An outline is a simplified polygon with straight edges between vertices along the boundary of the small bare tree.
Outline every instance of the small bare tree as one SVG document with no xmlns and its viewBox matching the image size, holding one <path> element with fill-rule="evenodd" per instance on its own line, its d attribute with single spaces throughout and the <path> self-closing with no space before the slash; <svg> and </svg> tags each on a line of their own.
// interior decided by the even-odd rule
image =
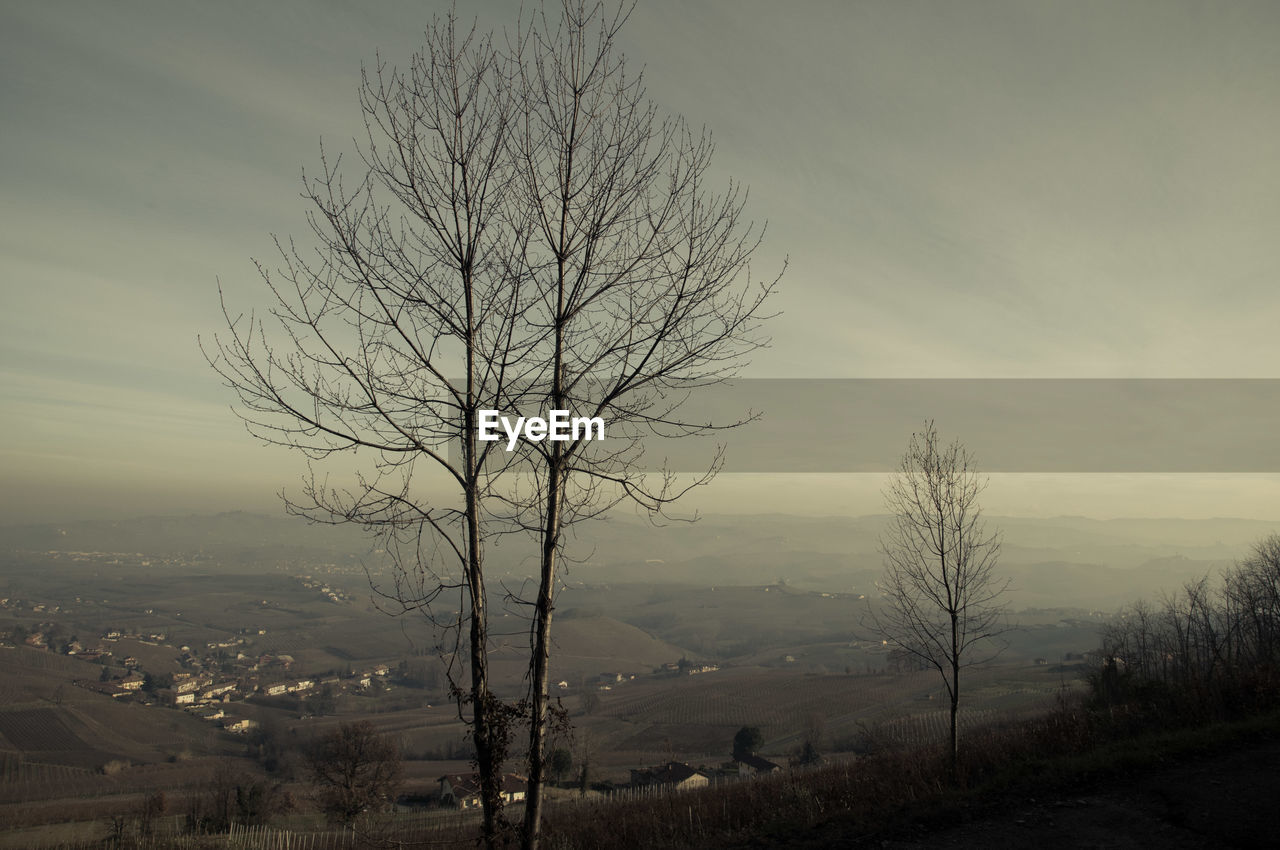
<svg viewBox="0 0 1280 850">
<path fill-rule="evenodd" d="M 1006 629 L 1005 606 L 1001 601 L 1010 581 L 995 574 L 1000 548 L 999 534 L 986 532 L 978 499 L 987 481 L 976 472 L 971 455 L 958 441 L 942 446 L 932 420 L 922 432 L 914 433 L 897 471 L 883 494 L 892 519 L 880 542 L 886 566 L 879 605 L 873 613 L 874 629 L 891 645 L 939 672 L 950 700 L 949 749 L 953 772 L 958 760 L 958 716 L 962 669 L 991 660 L 1001 649 L 988 643 Z M 992 648 L 985 654 L 979 651 L 983 643 Z"/>
<path fill-rule="evenodd" d="M 1235 600 L 1237 614 L 1231 619 L 1239 624 L 1236 654 L 1241 663 L 1250 663 L 1257 667 L 1275 663 L 1280 652 L 1280 534 L 1273 534 L 1256 542 L 1250 555 L 1241 562 L 1227 578 L 1225 593 Z"/>
<path fill-rule="evenodd" d="M 1140 687 L 1145 693 L 1144 702 L 1154 707 L 1153 694 L 1160 694 L 1158 710 L 1184 712 L 1199 719 L 1220 712 L 1250 711 L 1273 706 L 1276 691 L 1277 637 L 1280 631 L 1280 535 L 1272 535 L 1256 543 L 1249 557 L 1223 572 L 1218 582 L 1207 576 L 1187 582 L 1154 605 L 1139 600 L 1128 607 L 1103 629 L 1102 664 L 1092 678 L 1096 698 L 1110 707 L 1133 700 Z"/>
<path fill-rule="evenodd" d="M 349 724 L 345 723 L 314 741 L 307 754 L 307 762 L 320 808 L 334 821 L 350 825 L 362 812 L 383 810 L 391 804 L 402 777 L 401 755 L 394 742 L 378 734 L 367 720 Z"/>
</svg>

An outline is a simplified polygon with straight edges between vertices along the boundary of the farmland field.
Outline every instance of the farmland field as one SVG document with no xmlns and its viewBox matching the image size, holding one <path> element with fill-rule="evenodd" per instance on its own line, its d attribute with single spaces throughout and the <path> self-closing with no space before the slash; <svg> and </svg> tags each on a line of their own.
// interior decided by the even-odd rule
<svg viewBox="0 0 1280 850">
<path fill-rule="evenodd" d="M 24 710 L 0 711 L 0 738 L 7 739 L 13 748 L 28 751 L 76 750 L 86 745 L 72 733 L 52 709 L 41 708 Z"/>
<path fill-rule="evenodd" d="M 761 668 L 729 668 L 712 673 L 668 679 L 655 679 L 622 684 L 601 695 L 598 715 L 583 720 L 592 735 L 620 753 L 674 751 L 701 758 L 727 758 L 733 733 L 743 725 L 759 726 L 767 739 L 761 751 L 781 755 L 799 750 L 805 725 L 819 725 L 829 743 L 843 740 L 895 718 L 932 717 L 946 705 L 937 673 L 854 675 L 828 674 L 820 675 Z M 1036 666 L 1005 665 L 971 672 L 971 690 L 963 695 L 963 715 L 972 723 L 1037 712 L 1049 707 L 1065 685 L 1061 675 Z M 913 719 L 902 728 L 915 738 L 923 737 L 934 721 Z M 1079 687 L 1073 679 L 1065 687 Z"/>
<path fill-rule="evenodd" d="M 427 794 L 442 773 L 468 770 L 469 733 L 448 697 L 442 662 L 431 650 L 437 640 L 419 616 L 392 618 L 370 607 L 364 570 L 339 558 L 314 563 L 295 556 L 252 563 L 241 553 L 229 564 L 201 556 L 159 567 L 133 557 L 36 554 L 11 556 L 8 571 L 1 571 L 0 646 L 0 820 L 31 825 L 135 810 L 144 796 L 162 790 L 183 801 L 221 773 L 278 783 L 299 801 L 311 795 L 301 755 L 311 738 L 354 720 L 365 720 L 399 744 L 410 789 Z M 823 755 L 842 759 L 868 740 L 922 742 L 945 735 L 946 704 L 936 672 L 890 673 L 886 648 L 858 632 L 865 609 L 863 566 L 851 571 L 836 592 L 771 581 L 754 586 L 680 584 L 681 568 L 646 560 L 634 569 L 575 564 L 557 601 L 552 668 L 553 694 L 568 712 L 572 730 L 552 743 L 570 750 L 575 761 L 588 753 L 594 779 L 627 782 L 630 769 L 674 759 L 715 766 L 728 760 L 734 733 L 743 726 L 761 727 L 764 755 L 785 765 L 813 734 Z M 968 671 L 960 719 L 969 726 L 1043 710 L 1061 690 L 1077 687 L 1072 675 L 1054 671 L 1062 657 L 1094 648 L 1098 621 L 1087 610 L 1030 613 L 998 667 Z M 519 606 L 493 608 L 491 669 L 495 694 L 515 701 L 526 695 L 527 620 Z M 194 676 L 234 684 L 234 691 L 202 707 L 225 718 L 207 720 L 165 702 L 175 682 Z M 690 545 L 689 572 L 734 577 L 717 548 L 739 543 L 727 537 L 714 545 Z M 114 698 L 95 686 L 127 676 L 150 676 L 152 689 Z M 773 565 L 743 549 L 755 573 L 804 569 L 805 555 L 788 555 Z M 220 725 L 241 718 L 259 725 L 248 734 L 234 734 Z M 297 693 L 266 692 L 269 686 L 311 681 Z M 667 583 L 614 580 L 643 572 Z M 66 654 L 74 641 L 93 661 Z M 680 553 L 667 544 L 658 554 L 674 562 Z M 24 638 L 40 633 L 44 642 L 28 646 Z M 342 591 L 337 601 L 320 590 L 326 587 Z"/>
</svg>

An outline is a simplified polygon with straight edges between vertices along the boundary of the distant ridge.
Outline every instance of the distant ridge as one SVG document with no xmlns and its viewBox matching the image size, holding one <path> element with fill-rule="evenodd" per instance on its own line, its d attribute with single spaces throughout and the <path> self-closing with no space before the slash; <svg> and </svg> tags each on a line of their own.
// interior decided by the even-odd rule
<svg viewBox="0 0 1280 850">
<path fill-rule="evenodd" d="M 370 551 L 370 541 L 359 528 L 308 523 L 302 518 L 236 511 L 210 515 L 150 516 L 127 520 L 99 520 L 0 527 L 0 548 L 10 551 L 69 551 L 136 552 L 159 555 L 175 553 L 210 552 L 232 549 L 288 548 L 356 554 Z"/>
<path fill-rule="evenodd" d="M 657 528 L 640 518 L 623 515 L 578 526 L 568 552 L 565 581 L 597 586 L 614 583 L 708 587 L 786 585 L 799 591 L 873 594 L 883 565 L 878 543 L 887 516 L 819 517 L 771 513 L 758 515 L 708 514 L 695 523 L 674 522 Z M 1077 607 L 1107 609 L 1222 569 L 1245 555 L 1256 540 L 1280 531 L 1280 524 L 1241 518 L 1183 519 L 1054 517 L 1040 518 L 990 516 L 987 521 L 1003 535 L 1001 566 L 1014 580 L 1014 607 Z M 0 527 L 0 551 L 20 560 L 23 554 L 49 551 L 200 555 L 231 565 L 291 558 L 352 561 L 371 566 L 383 559 L 374 555 L 374 542 L 359 527 L 311 524 L 300 518 L 245 512 Z M 519 536 L 509 536 L 490 551 L 489 563 L 493 576 L 519 581 L 531 569 L 527 548 Z"/>
</svg>

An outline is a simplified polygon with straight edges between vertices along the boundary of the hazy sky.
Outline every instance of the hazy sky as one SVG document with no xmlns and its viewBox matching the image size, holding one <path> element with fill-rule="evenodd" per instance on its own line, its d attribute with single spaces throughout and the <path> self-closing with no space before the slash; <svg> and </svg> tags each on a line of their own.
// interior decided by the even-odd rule
<svg viewBox="0 0 1280 850">
<path fill-rule="evenodd" d="M 630 61 L 645 64 L 650 95 L 663 106 L 715 131 L 718 173 L 751 185 L 750 212 L 770 225 L 758 266 L 769 271 L 790 257 L 772 349 L 759 354 L 748 375 L 779 377 L 1280 377 L 1280 247 L 1280 3 L 1098 2 L 640 2 L 622 39 Z M 243 310 L 266 303 L 249 257 L 270 257 L 270 233 L 304 233 L 299 170 L 317 164 L 319 139 L 343 148 L 361 126 L 355 95 L 361 61 L 405 62 L 440 2 L 5 3 L 0 8 L 0 428 L 0 522 L 272 506 L 272 493 L 296 480 L 302 461 L 284 450 L 261 448 L 242 432 L 195 339 L 219 329 L 217 280 Z M 1010 476 L 993 483 L 990 510 L 1009 512 L 1280 516 L 1277 476 Z M 702 497 L 703 506 L 861 512 L 878 508 L 873 480 L 735 477 Z M 463 4 L 486 27 L 514 23 L 517 2 Z"/>
</svg>

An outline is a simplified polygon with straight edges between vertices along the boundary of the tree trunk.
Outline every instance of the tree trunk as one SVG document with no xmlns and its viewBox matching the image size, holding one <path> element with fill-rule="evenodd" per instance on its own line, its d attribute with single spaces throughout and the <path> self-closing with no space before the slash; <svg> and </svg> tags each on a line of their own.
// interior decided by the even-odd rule
<svg viewBox="0 0 1280 850">
<path fill-rule="evenodd" d="M 958 690 L 958 668 L 953 668 L 953 674 L 952 691 L 950 703 L 950 719 L 949 762 L 953 778 L 958 777 Z"/>
<path fill-rule="evenodd" d="M 539 592 L 535 609 L 535 629 L 531 683 L 532 697 L 528 764 L 529 768 L 528 787 L 525 805 L 523 850 L 534 850 L 538 847 L 541 819 L 549 690 L 550 631 L 553 612 L 553 593 L 560 524 L 560 497 L 563 484 L 556 451 L 557 457 L 548 470 L 547 514 L 544 535 Z"/>
<path fill-rule="evenodd" d="M 561 443 L 555 443 L 548 458 L 545 525 L 542 531 L 542 552 L 539 590 L 535 608 L 535 630 L 533 652 L 530 666 L 532 696 L 528 760 L 529 771 L 523 835 L 523 850 L 537 850 L 540 835 L 549 685 L 550 628 L 553 611 L 554 581 L 561 522 L 562 489 L 565 485 Z M 568 188 L 571 182 L 577 123 L 576 101 L 575 111 L 566 154 L 567 158 L 560 215 L 560 236 L 557 252 L 556 308 L 552 357 L 552 389 L 550 400 L 552 410 L 565 408 L 564 363 L 567 271 L 565 261 L 567 254 L 566 236 L 569 217 Z"/>
<path fill-rule="evenodd" d="M 481 545 L 478 453 L 474 398 L 474 346 L 469 344 L 467 352 L 467 406 L 464 412 L 464 455 L 467 466 L 467 483 L 464 496 L 467 533 L 466 565 L 470 607 L 469 630 L 473 737 L 482 808 L 482 831 L 484 846 L 491 849 L 496 846 L 498 831 L 498 814 L 502 807 L 500 775 L 503 748 L 494 741 L 493 702 L 488 683 L 487 656 L 487 609 Z M 473 319 L 472 290 L 468 285 L 466 292 L 466 307 L 469 324 Z"/>
<path fill-rule="evenodd" d="M 501 807 L 499 772 L 501 767 L 492 734 L 492 697 L 488 686 L 487 665 L 487 616 L 479 542 L 478 500 L 468 493 L 467 515 L 469 527 L 468 580 L 471 610 L 469 634 L 471 674 L 471 692 L 473 727 L 472 734 L 480 783 L 483 818 L 482 830 L 485 846 L 491 848 L 495 846 L 498 829 L 498 813 Z"/>
<path fill-rule="evenodd" d="M 959 650 L 958 618 L 956 613 L 952 612 L 951 617 L 952 637 L 951 670 L 950 705 L 950 736 L 949 761 L 953 780 L 958 779 L 958 714 L 960 655 Z"/>
</svg>

